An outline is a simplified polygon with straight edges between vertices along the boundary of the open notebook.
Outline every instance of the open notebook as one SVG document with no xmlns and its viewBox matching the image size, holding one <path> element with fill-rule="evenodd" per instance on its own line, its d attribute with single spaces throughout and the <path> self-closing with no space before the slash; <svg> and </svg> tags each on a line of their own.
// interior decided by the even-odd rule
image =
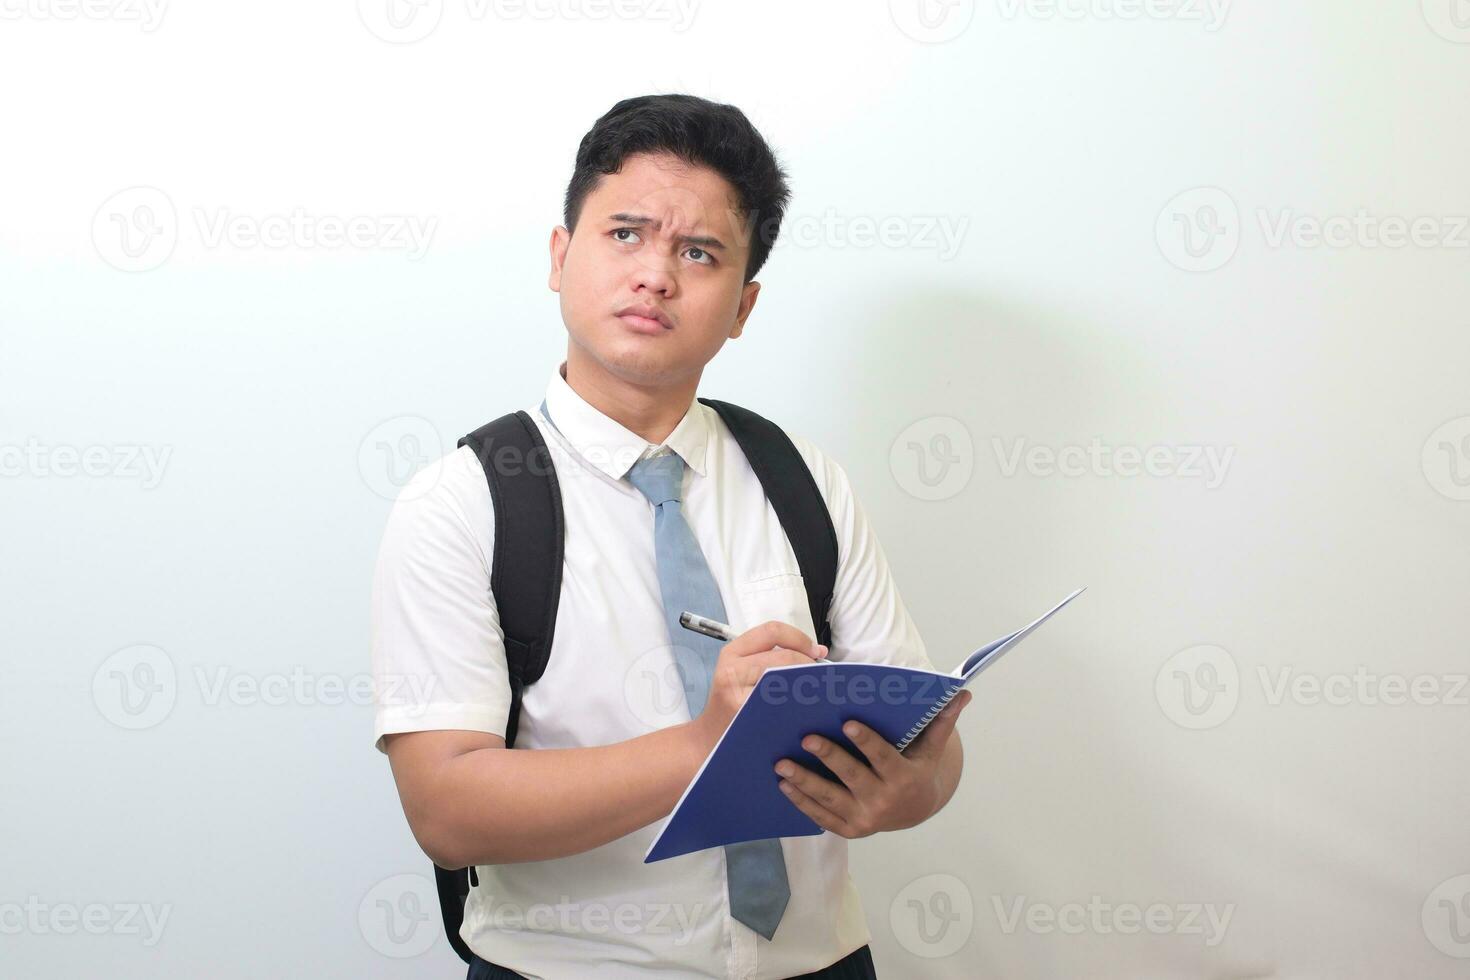
<svg viewBox="0 0 1470 980">
<path fill-rule="evenodd" d="M 860 760 L 864 756 L 841 731 L 842 723 L 853 718 L 875 730 L 901 751 L 909 745 L 966 684 L 1084 590 L 1079 588 L 1031 623 L 972 652 L 954 672 L 947 674 L 885 664 L 822 661 L 767 669 L 688 786 L 645 855 L 645 864 L 711 847 L 748 840 L 821 834 L 822 830 L 779 791 L 774 764 L 785 757 L 827 777 L 836 779 L 817 758 L 800 747 L 801 739 L 814 732 L 837 743 Z"/>
</svg>

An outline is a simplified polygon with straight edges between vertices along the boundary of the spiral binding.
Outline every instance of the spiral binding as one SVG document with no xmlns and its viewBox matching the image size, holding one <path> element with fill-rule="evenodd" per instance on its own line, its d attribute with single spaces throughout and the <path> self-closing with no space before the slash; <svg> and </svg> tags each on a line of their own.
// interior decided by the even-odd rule
<svg viewBox="0 0 1470 980">
<path fill-rule="evenodd" d="M 919 735 L 922 731 L 950 702 L 963 688 L 963 684 L 950 686 L 944 694 L 931 708 L 905 735 L 895 746 L 898 751 L 903 751 L 911 741 Z"/>
</svg>

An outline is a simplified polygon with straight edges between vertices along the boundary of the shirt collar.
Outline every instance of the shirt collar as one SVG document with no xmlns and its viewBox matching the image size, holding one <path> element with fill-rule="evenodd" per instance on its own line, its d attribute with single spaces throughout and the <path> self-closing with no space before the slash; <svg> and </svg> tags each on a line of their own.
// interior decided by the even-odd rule
<svg viewBox="0 0 1470 980">
<path fill-rule="evenodd" d="M 655 446 L 588 403 L 569 385 L 564 376 L 566 364 L 564 359 L 552 372 L 545 394 L 546 405 L 554 426 L 584 460 L 613 479 L 621 480 L 637 460 L 665 447 L 679 454 L 690 468 L 701 476 L 705 475 L 709 428 L 706 406 L 694 398 L 680 421 L 662 444 Z"/>
</svg>

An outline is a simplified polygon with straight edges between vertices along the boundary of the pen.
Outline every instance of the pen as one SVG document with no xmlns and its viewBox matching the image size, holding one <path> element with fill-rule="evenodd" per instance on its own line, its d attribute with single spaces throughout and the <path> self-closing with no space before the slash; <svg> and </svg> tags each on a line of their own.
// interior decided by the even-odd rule
<svg viewBox="0 0 1470 980">
<path fill-rule="evenodd" d="M 679 617 L 679 622 L 684 627 L 698 633 L 727 642 L 731 641 L 736 638 L 730 626 L 719 621 L 698 615 L 688 611 L 683 611 Z"/>
</svg>

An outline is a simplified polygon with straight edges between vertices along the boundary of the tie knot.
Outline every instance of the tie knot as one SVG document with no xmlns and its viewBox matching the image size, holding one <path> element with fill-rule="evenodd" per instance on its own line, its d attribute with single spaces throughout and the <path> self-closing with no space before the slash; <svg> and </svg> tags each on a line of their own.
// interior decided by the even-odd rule
<svg viewBox="0 0 1470 980">
<path fill-rule="evenodd" d="M 643 458 L 634 463 L 626 478 L 656 507 L 670 500 L 682 500 L 682 485 L 686 464 L 675 451 L 662 455 Z"/>
</svg>

